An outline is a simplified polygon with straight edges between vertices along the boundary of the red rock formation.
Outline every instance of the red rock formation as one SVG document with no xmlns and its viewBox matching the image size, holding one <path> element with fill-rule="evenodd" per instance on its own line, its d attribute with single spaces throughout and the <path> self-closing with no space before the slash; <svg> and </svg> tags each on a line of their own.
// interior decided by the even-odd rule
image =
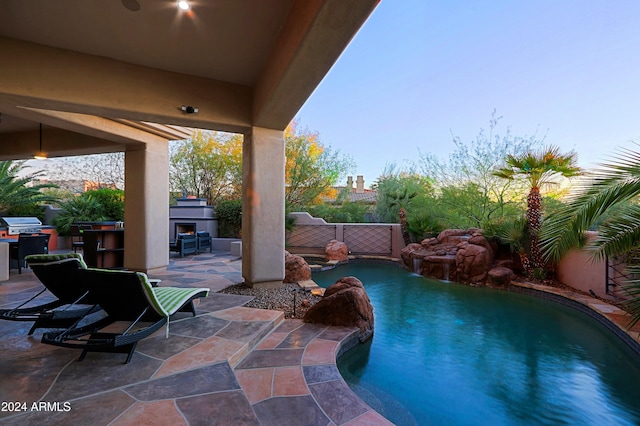
<svg viewBox="0 0 640 426">
<path fill-rule="evenodd" d="M 496 267 L 489 270 L 488 275 L 487 284 L 490 285 L 500 287 L 507 287 L 515 276 L 514 272 L 510 269 L 505 267 Z"/>
<path fill-rule="evenodd" d="M 331 240 L 326 246 L 325 250 L 326 256 L 327 261 L 335 260 L 340 261 L 348 261 L 348 249 L 345 243 L 335 240 Z"/>
<path fill-rule="evenodd" d="M 311 307 L 302 320 L 307 323 L 317 323 L 335 326 L 359 327 L 359 341 L 364 342 L 372 336 L 374 327 L 373 307 L 361 281 L 355 277 L 344 277 L 326 289 L 323 299 Z"/>
<path fill-rule="evenodd" d="M 297 282 L 311 279 L 311 270 L 305 259 L 300 256 L 291 254 L 285 251 L 285 277 L 283 281 L 285 283 L 297 283 Z"/>
</svg>

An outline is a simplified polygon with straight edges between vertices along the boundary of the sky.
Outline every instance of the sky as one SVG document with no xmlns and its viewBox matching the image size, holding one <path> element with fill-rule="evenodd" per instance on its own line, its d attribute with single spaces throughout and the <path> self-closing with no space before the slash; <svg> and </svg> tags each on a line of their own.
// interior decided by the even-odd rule
<svg viewBox="0 0 640 426">
<path fill-rule="evenodd" d="M 388 164 L 400 166 L 417 159 L 420 152 L 429 152 L 444 160 L 453 151 L 452 134 L 467 142 L 473 140 L 482 128 L 487 130 L 493 110 L 500 117 L 498 133 L 505 134 L 508 127 L 514 137 L 536 135 L 565 152 L 576 150 L 580 167 L 591 168 L 608 160 L 620 147 L 635 149 L 640 140 L 640 0 L 538 0 L 534 1 L 480 0 L 382 0 L 336 63 L 296 116 L 301 126 L 318 132 L 322 143 L 351 157 L 358 166 L 349 174 L 364 175 L 366 187 L 374 182 Z"/>
</svg>

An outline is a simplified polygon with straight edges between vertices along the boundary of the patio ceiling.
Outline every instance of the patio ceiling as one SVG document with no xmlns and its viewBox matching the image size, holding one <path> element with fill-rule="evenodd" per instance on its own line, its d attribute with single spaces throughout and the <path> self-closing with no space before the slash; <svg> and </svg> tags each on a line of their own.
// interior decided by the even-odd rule
<svg viewBox="0 0 640 426">
<path fill-rule="evenodd" d="M 52 156 L 128 150 L 154 138 L 179 139 L 188 134 L 188 128 L 203 128 L 244 133 L 253 126 L 282 130 L 294 116 L 332 66 L 379 0 L 192 0 L 192 10 L 185 12 L 178 9 L 175 0 L 55 0 L 1 0 L 0 9 L 0 159 L 30 157 L 38 137 L 38 123 L 43 123 L 48 150 Z M 198 113 L 188 114 L 181 110 L 182 105 L 198 107 Z"/>
</svg>

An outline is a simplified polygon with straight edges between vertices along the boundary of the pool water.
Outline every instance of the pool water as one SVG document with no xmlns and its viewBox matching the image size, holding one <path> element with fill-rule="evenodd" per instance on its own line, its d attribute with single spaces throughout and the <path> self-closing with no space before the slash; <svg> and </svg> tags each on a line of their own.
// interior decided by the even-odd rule
<svg viewBox="0 0 640 426">
<path fill-rule="evenodd" d="M 640 360 L 632 350 L 603 326 L 585 314 L 549 301 L 510 292 L 431 280 L 394 266 L 365 264 L 350 264 L 314 274 L 313 278 L 320 285 L 326 287 L 344 276 L 356 276 L 363 282 L 374 308 L 375 331 L 372 341 L 352 349 L 338 360 L 338 368 L 349 386 L 371 406 L 397 425 L 640 425 Z"/>
</svg>

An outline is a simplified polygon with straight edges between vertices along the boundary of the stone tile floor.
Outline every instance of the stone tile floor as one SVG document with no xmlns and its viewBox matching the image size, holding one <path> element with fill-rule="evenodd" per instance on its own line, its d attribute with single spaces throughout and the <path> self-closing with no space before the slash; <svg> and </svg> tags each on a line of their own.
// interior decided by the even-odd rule
<svg viewBox="0 0 640 426">
<path fill-rule="evenodd" d="M 140 342 L 130 363 L 123 364 L 126 355 L 89 353 L 83 362 L 78 361 L 79 351 L 40 344 L 42 329 L 27 337 L 31 323 L 0 320 L 0 425 L 73 424 L 120 425 L 382 425 L 390 423 L 360 400 L 343 381 L 335 364 L 336 356 L 341 347 L 352 344 L 357 337 L 354 329 L 305 324 L 298 320 L 285 320 L 282 312 L 242 307 L 251 297 L 214 293 L 230 285 L 242 282 L 240 261 L 225 253 L 217 252 L 180 259 L 173 257 L 167 271 L 151 277 L 162 279 L 162 286 L 209 287 L 213 292 L 197 305 L 197 317 L 179 313 L 172 318 L 167 339 L 164 328 Z M 9 281 L 0 283 L 0 308 L 12 307 L 34 294 L 42 286 L 29 270 L 20 275 L 12 273 Z"/>
</svg>

